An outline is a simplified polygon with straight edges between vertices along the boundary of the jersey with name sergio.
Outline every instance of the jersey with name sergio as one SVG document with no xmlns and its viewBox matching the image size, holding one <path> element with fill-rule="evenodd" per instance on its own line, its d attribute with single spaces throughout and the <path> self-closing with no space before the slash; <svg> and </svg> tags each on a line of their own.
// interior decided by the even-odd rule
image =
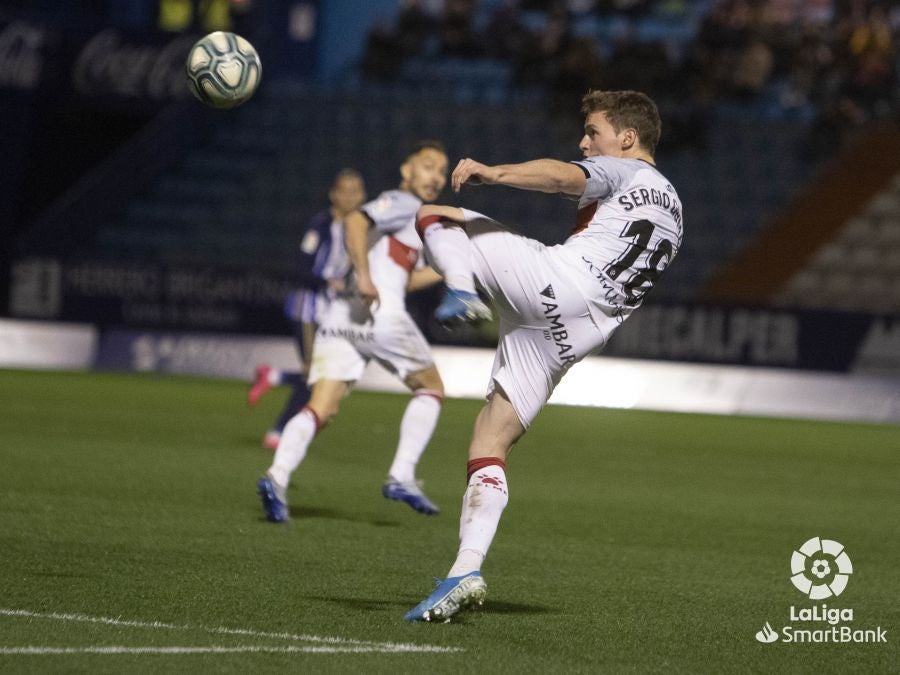
<svg viewBox="0 0 900 675">
<path fill-rule="evenodd" d="M 423 202 L 409 192 L 398 190 L 390 190 L 382 193 L 375 199 L 363 205 L 361 209 L 373 223 L 370 239 L 368 256 L 371 278 L 379 293 L 379 311 L 405 311 L 406 289 L 410 274 L 419 261 L 423 244 L 415 228 L 415 215 Z"/>
<path fill-rule="evenodd" d="M 575 162 L 587 175 L 587 184 L 578 204 L 575 229 L 565 243 L 555 247 L 553 252 L 565 262 L 563 268 L 585 297 L 591 314 L 597 319 L 612 316 L 622 321 L 638 306 L 664 269 L 672 262 L 682 244 L 682 204 L 672 185 L 654 166 L 642 160 L 598 156 Z"/>
</svg>

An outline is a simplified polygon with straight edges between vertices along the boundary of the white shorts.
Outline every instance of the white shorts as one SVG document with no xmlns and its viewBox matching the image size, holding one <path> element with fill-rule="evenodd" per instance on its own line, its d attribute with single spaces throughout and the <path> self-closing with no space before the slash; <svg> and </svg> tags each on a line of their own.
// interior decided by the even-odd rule
<svg viewBox="0 0 900 675">
<path fill-rule="evenodd" d="M 487 396 L 491 396 L 498 385 L 505 392 L 523 426 L 527 428 L 538 414 L 569 367 L 589 354 L 602 348 L 619 323 L 613 316 L 598 325 L 590 315 L 585 299 L 560 268 L 559 261 L 550 254 L 550 249 L 541 243 L 510 231 L 495 221 L 485 218 L 477 218 L 466 223 L 466 230 L 471 243 L 473 269 L 479 286 L 491 300 L 500 317 L 500 335 Z M 468 211 L 467 216 L 479 215 Z"/>
<path fill-rule="evenodd" d="M 350 382 L 358 380 L 362 375 L 369 360 L 373 359 L 403 380 L 410 374 L 428 368 L 434 364 L 429 344 L 409 314 L 404 311 L 377 311 L 371 316 L 360 301 L 353 299 L 338 299 L 331 302 L 321 315 L 314 343 L 308 380 L 310 384 L 323 379 Z"/>
</svg>

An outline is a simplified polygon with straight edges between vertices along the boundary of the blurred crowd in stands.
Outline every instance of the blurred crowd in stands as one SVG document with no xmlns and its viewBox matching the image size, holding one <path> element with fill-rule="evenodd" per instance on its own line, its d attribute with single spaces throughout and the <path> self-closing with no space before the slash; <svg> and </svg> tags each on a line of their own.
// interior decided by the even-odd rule
<svg viewBox="0 0 900 675">
<path fill-rule="evenodd" d="M 709 106 L 734 103 L 774 116 L 793 116 L 812 122 L 816 138 L 834 147 L 836 137 L 872 120 L 898 116 L 898 40 L 900 36 L 900 4 L 886 0 L 493 0 L 403 0 L 395 21 L 372 29 L 362 62 L 363 75 L 372 80 L 387 81 L 400 77 L 406 62 L 453 58 L 491 60 L 509 65 L 514 86 L 544 88 L 549 106 L 563 114 L 571 114 L 573 103 L 589 88 L 634 88 L 649 92 L 675 116 L 669 125 L 669 142 L 698 141 L 694 134 Z"/>
</svg>

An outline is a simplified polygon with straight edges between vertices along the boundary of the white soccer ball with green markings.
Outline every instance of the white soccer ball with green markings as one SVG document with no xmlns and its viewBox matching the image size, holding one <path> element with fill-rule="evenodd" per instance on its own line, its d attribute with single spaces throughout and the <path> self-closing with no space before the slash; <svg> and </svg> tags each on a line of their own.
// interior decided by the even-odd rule
<svg viewBox="0 0 900 675">
<path fill-rule="evenodd" d="M 186 63 L 186 71 L 191 91 L 203 103 L 218 108 L 232 108 L 248 100 L 255 92 L 259 84 L 261 76 L 261 63 L 255 48 L 244 38 L 231 32 L 217 31 L 204 36 L 193 45 L 189 52 Z"/>
</svg>

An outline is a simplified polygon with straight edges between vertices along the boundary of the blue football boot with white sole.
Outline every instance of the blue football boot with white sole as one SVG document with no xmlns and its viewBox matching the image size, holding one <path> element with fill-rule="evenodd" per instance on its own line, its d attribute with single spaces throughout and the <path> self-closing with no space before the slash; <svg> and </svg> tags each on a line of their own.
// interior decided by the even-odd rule
<svg viewBox="0 0 900 675">
<path fill-rule="evenodd" d="M 438 583 L 437 587 L 427 598 L 414 608 L 405 614 L 404 619 L 408 621 L 443 622 L 448 622 L 452 616 L 465 608 L 482 605 L 486 595 L 486 585 L 478 570 L 465 575 L 448 578 Z"/>
<path fill-rule="evenodd" d="M 462 323 L 470 323 L 475 324 L 493 319 L 491 309 L 480 299 L 479 294 L 448 287 L 440 304 L 435 311 L 434 315 L 438 322 L 445 327 L 450 327 Z"/>
</svg>

